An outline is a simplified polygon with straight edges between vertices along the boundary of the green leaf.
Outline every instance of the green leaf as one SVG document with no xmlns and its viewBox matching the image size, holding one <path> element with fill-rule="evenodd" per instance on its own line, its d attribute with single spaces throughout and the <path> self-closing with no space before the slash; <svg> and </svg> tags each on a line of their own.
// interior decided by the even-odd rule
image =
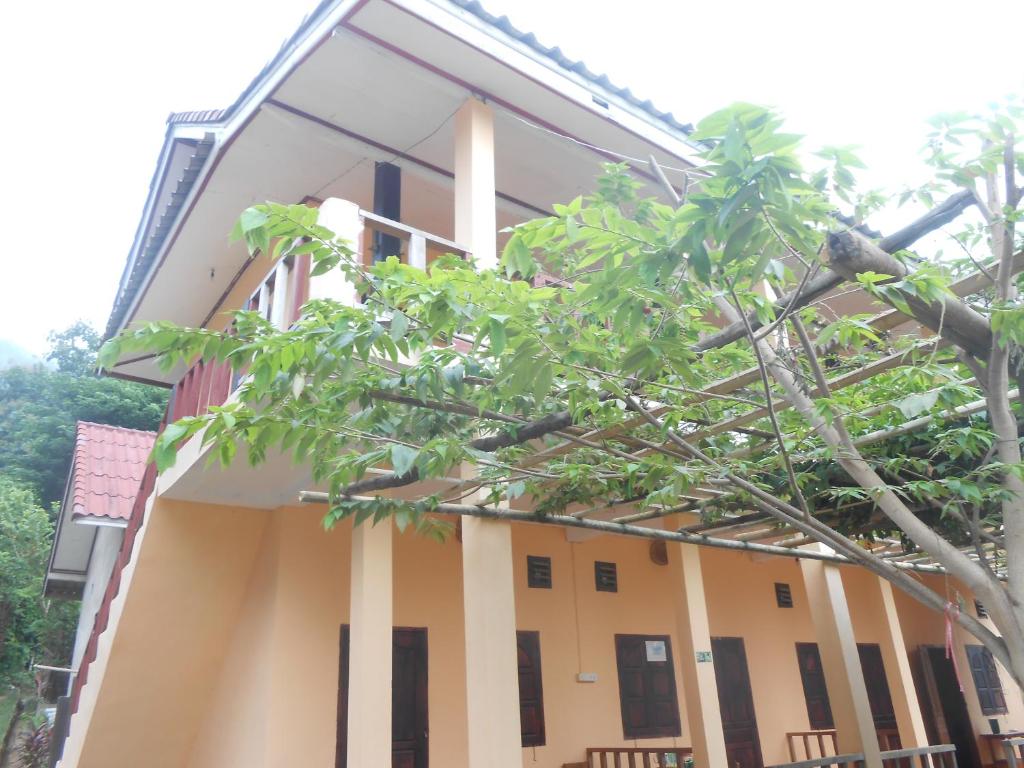
<svg viewBox="0 0 1024 768">
<path fill-rule="evenodd" d="M 408 473 L 415 463 L 419 455 L 419 450 L 400 444 L 392 444 L 389 450 L 391 464 L 396 475 L 402 476 Z"/>
</svg>

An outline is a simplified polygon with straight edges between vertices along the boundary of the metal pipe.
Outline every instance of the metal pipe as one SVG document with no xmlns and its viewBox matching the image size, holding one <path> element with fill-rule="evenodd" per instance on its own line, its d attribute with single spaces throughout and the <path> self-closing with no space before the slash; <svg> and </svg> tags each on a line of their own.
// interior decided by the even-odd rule
<svg viewBox="0 0 1024 768">
<path fill-rule="evenodd" d="M 642 538 L 676 542 L 729 550 L 749 552 L 800 559 L 810 559 L 842 564 L 858 564 L 844 556 L 832 553 L 809 550 L 796 550 L 778 546 L 709 537 L 697 534 L 648 528 L 641 526 L 562 515 L 541 515 L 531 512 L 464 504 L 439 503 L 433 508 L 436 513 L 527 523 L 553 525 Z M 890 563 L 900 569 L 939 574 L 946 573 L 940 566 L 921 565 L 910 563 Z M 299 502 L 328 504 L 330 498 L 326 492 L 300 491 Z M 376 501 L 377 497 L 355 496 L 350 498 L 357 501 Z"/>
</svg>

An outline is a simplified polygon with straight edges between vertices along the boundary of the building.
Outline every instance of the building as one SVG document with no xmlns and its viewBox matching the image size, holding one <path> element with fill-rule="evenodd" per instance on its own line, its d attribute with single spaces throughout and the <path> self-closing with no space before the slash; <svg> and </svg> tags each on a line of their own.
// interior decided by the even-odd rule
<svg viewBox="0 0 1024 768">
<path fill-rule="evenodd" d="M 1024 726 L 1021 695 L 981 648 L 956 629 L 953 643 L 957 668 L 944 659 L 945 621 L 862 569 L 837 565 L 825 551 L 784 558 L 520 524 L 466 519 L 459 537 L 441 544 L 381 526 L 323 532 L 320 507 L 298 504 L 298 492 L 312 486 L 307 470 L 280 456 L 253 471 L 243 461 L 225 470 L 209 468 L 199 444 L 189 443 L 171 471 L 143 476 L 114 572 L 73 685 L 63 768 L 353 766 L 510 768 L 581 763 L 594 748 L 601 764 L 679 765 L 690 750 L 699 765 L 755 768 L 830 753 L 954 743 L 962 766 L 987 764 L 988 733 Z M 627 158 L 650 194 L 663 194 L 645 159 L 676 169 L 690 167 L 694 150 L 686 126 L 466 0 L 334 0 L 321 4 L 239 99 L 225 111 L 174 114 L 108 326 L 111 336 L 134 323 L 159 320 L 223 329 L 227 310 L 248 306 L 285 327 L 307 295 L 355 299 L 328 276 L 311 280 L 301 259 L 273 264 L 225 241 L 240 211 L 265 199 L 319 205 L 322 222 L 366 252 L 391 253 L 421 265 L 441 251 L 470 252 L 481 264 L 495 263 L 501 228 L 536 216 L 589 188 L 599 161 Z M 226 400 L 233 384 L 227 372 L 210 365 L 162 373 L 148 357 L 121 360 L 114 374 L 173 386 L 172 420 Z M 981 611 L 964 590 L 927 571 L 920 576 Z M 719 536 L 757 533 L 736 521 Z"/>
</svg>

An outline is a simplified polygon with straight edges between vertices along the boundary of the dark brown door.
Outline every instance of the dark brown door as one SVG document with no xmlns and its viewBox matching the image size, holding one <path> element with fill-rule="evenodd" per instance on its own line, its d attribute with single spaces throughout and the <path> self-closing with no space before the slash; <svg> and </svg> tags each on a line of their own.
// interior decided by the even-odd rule
<svg viewBox="0 0 1024 768">
<path fill-rule="evenodd" d="M 712 637 L 713 660 L 717 684 L 720 709 L 726 746 L 727 768 L 762 768 L 763 764 L 744 644 L 742 638 Z"/>
<path fill-rule="evenodd" d="M 666 636 L 630 635 L 615 635 L 623 732 L 626 739 L 648 738 L 681 735 L 681 730 L 670 639 Z"/>
<path fill-rule="evenodd" d="M 901 749 L 901 744 L 893 705 L 881 653 L 880 646 L 876 644 L 858 644 L 858 651 L 871 711 L 880 747 L 885 750 Z"/>
<path fill-rule="evenodd" d="M 966 704 L 951 661 L 945 657 L 945 648 L 938 646 L 920 646 L 919 651 L 919 661 L 928 701 L 928 709 L 933 719 L 932 728 L 941 743 L 953 743 L 956 747 L 956 757 L 958 768 L 977 768 L 981 763 Z"/>
<path fill-rule="evenodd" d="M 392 718 L 392 737 L 393 745 L 392 768 L 427 768 L 428 762 L 427 642 L 427 629 L 396 629 L 394 630 L 393 651 Z"/>
<path fill-rule="evenodd" d="M 810 727 L 816 730 L 826 730 L 834 728 L 834 722 L 819 650 L 816 643 L 796 643 L 796 650 Z"/>
<path fill-rule="evenodd" d="M 392 715 L 393 768 L 428 768 L 428 729 L 427 630 L 416 628 L 395 628 L 393 632 Z M 336 768 L 347 768 L 348 696 L 349 672 L 349 626 L 343 625 L 341 629 L 340 648 L 338 709 L 336 747 Z"/>
<path fill-rule="evenodd" d="M 523 747 L 543 746 L 546 742 L 540 648 L 540 636 L 538 631 L 517 631 L 517 646 L 521 741 Z"/>
</svg>

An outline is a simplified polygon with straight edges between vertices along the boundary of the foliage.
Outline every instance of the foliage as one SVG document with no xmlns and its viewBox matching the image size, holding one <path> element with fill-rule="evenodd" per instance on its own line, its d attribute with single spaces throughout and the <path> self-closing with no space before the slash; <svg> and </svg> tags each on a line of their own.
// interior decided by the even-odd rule
<svg viewBox="0 0 1024 768">
<path fill-rule="evenodd" d="M 47 358 L 57 362 L 59 370 L 12 368 L 0 372 L 0 473 L 34 489 L 45 507 L 61 500 L 74 444 L 76 421 L 83 420 L 145 430 L 155 429 L 162 418 L 168 392 L 160 388 L 94 375 L 97 333 L 81 323 L 77 323 L 67 330 L 49 335 L 53 346 Z M 81 347 L 83 338 L 91 347 Z"/>
<path fill-rule="evenodd" d="M 49 764 L 50 742 L 50 730 L 47 722 L 44 720 L 22 734 L 18 747 L 18 768 L 46 768 Z"/>
<path fill-rule="evenodd" d="M 73 635 L 75 606 L 67 603 L 52 603 L 47 607 L 43 598 L 43 584 L 52 538 L 52 527 L 48 513 L 36 501 L 32 491 L 0 477 L 0 681 L 18 681 L 25 677 L 32 658 L 39 663 L 62 664 L 66 659 Z"/>
<path fill-rule="evenodd" d="M 46 359 L 55 363 L 58 372 L 79 376 L 87 375 L 95 370 L 95 359 L 101 343 L 100 335 L 96 330 L 83 321 L 80 320 L 61 331 L 51 331 L 47 337 L 51 347 Z"/>
<path fill-rule="evenodd" d="M 393 515 L 398 522 L 431 530 L 439 498 L 367 500 L 368 493 L 453 474 L 466 462 L 477 466 L 479 477 L 448 487 L 444 498 L 460 499 L 481 489 L 492 506 L 525 495 L 540 516 L 628 502 L 640 513 L 695 512 L 707 518 L 754 508 L 858 561 L 939 610 L 945 599 L 865 551 L 864 541 L 895 534 L 910 548 L 927 550 L 981 597 L 1006 640 L 1001 640 L 968 615 L 959 619 L 1024 681 L 1024 634 L 1012 606 L 1024 599 L 1024 544 L 1005 546 L 1000 529 L 1024 514 L 1024 484 L 1014 410 L 1007 397 L 1006 366 L 1024 332 L 1024 314 L 1011 278 L 981 289 L 959 306 L 950 282 L 984 263 L 992 283 L 1011 267 L 1019 200 L 1016 107 L 982 120 L 940 119 L 928 145 L 937 180 L 905 197 L 930 204 L 935 196 L 966 188 L 976 197 L 952 258 L 934 249 L 888 255 L 849 231 L 887 200 L 880 193 L 856 191 L 857 159 L 847 147 L 820 151 L 821 169 L 806 170 L 799 154 L 800 138 L 781 131 L 781 119 L 768 110 L 741 103 L 704 119 L 694 137 L 706 146 L 695 185 L 677 207 L 641 195 L 642 186 L 626 164 L 607 166 L 593 193 L 554 207 L 552 215 L 512 228 L 499 269 L 482 269 L 454 257 L 439 258 L 425 272 L 392 259 L 366 267 L 303 206 L 260 205 L 243 212 L 234 236 L 273 256 L 310 253 L 317 273 L 339 268 L 366 298 L 365 308 L 324 300 L 308 302 L 297 324 L 280 331 L 253 312 L 238 311 L 230 335 L 155 323 L 113 340 L 101 355 L 106 365 L 132 350 L 154 351 L 166 366 L 199 358 L 225 360 L 247 375 L 235 401 L 169 427 L 157 443 L 158 465 L 168 467 L 182 441 L 198 433 L 227 464 L 242 443 L 255 464 L 275 446 L 308 463 L 332 493 L 327 525 L 352 515 L 359 521 Z M 859 315 L 843 315 L 807 288 L 833 261 L 833 244 L 842 241 L 887 267 L 858 270 L 847 290 L 859 290 Z M 945 338 L 958 328 L 945 307 L 958 307 L 996 340 L 991 350 L 953 349 L 928 334 L 899 334 L 871 319 L 881 304 L 915 318 Z M 743 329 L 724 343 L 713 342 L 721 325 Z M 954 410 L 986 397 L 986 414 Z M 537 288 L 530 280 L 542 273 L 558 277 Z M 372 477 L 368 469 L 391 465 L 392 474 Z M 910 418 L 923 419 L 916 430 L 898 429 Z M 777 304 L 769 294 L 799 297 Z M 1006 178 L 1002 200 L 993 189 Z M 975 543 L 973 556 L 956 548 Z M 996 573 L 1010 573 L 1004 588 Z"/>
</svg>

